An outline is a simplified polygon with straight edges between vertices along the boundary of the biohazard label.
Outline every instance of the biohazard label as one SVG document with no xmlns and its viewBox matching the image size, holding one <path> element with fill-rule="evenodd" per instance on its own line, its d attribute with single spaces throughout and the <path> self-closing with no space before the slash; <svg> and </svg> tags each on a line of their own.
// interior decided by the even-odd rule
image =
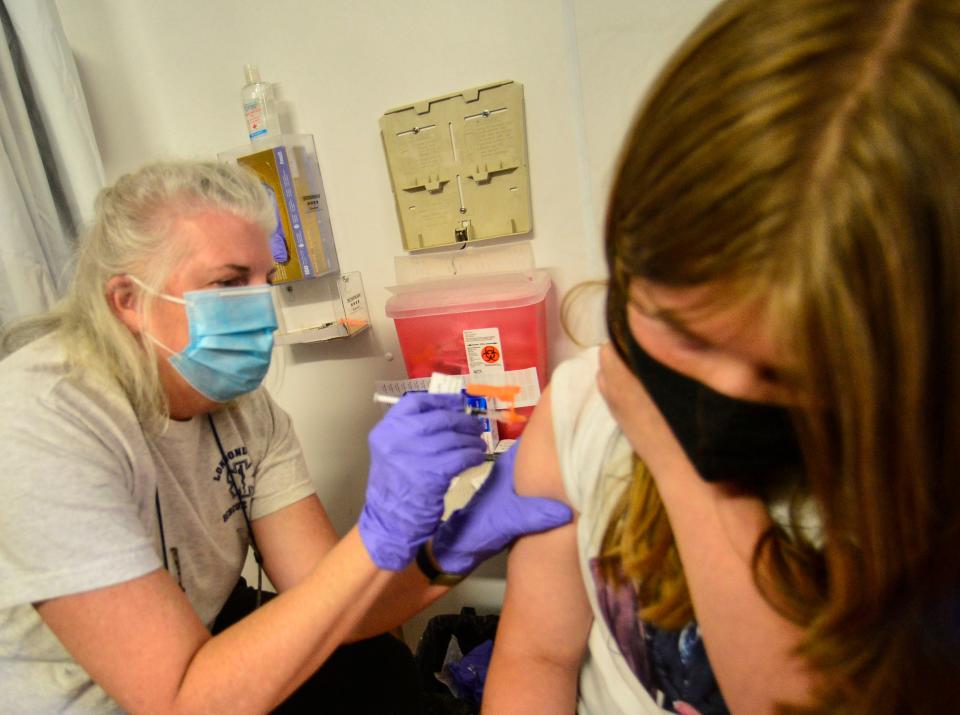
<svg viewBox="0 0 960 715">
<path fill-rule="evenodd" d="M 468 367 L 471 374 L 497 373 L 504 373 L 502 347 L 498 328 L 488 328 L 484 329 L 463 330 L 463 335 Z"/>
</svg>

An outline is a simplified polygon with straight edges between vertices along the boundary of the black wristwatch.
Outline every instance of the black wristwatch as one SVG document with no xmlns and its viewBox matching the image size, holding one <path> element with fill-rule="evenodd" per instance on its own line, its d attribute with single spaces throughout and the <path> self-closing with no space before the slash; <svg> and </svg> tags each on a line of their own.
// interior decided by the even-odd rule
<svg viewBox="0 0 960 715">
<path fill-rule="evenodd" d="M 432 549 L 432 542 L 429 540 L 420 545 L 416 555 L 416 563 L 418 567 L 431 584 L 447 586 L 453 586 L 461 582 L 466 576 L 466 574 L 454 574 L 445 572 L 441 570 L 435 560 Z"/>
</svg>

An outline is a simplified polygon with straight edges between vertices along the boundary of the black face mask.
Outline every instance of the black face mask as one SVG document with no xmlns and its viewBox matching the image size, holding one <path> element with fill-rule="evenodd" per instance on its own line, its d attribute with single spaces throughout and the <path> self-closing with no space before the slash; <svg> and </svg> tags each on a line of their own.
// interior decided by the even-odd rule
<svg viewBox="0 0 960 715">
<path fill-rule="evenodd" d="M 732 398 L 717 392 L 703 384 L 677 372 L 653 359 L 636 342 L 629 330 L 623 330 L 623 337 L 628 352 L 625 356 L 617 347 L 622 357 L 641 381 L 691 462 L 703 479 L 710 482 L 729 481 L 751 491 L 776 484 L 800 471 L 803 461 L 789 411 L 784 407 Z"/>
</svg>

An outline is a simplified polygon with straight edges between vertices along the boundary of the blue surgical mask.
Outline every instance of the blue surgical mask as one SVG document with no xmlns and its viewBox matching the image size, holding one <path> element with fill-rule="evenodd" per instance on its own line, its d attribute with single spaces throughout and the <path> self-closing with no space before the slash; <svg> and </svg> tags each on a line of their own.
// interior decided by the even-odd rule
<svg viewBox="0 0 960 715">
<path fill-rule="evenodd" d="M 139 285 L 163 299 L 186 305 L 190 341 L 181 352 L 175 352 L 146 332 L 148 339 L 171 353 L 170 364 L 196 390 L 212 401 L 225 402 L 252 391 L 260 385 L 269 368 L 274 341 L 273 334 L 278 325 L 269 285 L 203 290 L 186 292 L 182 299 L 168 294 L 153 291 L 134 276 L 129 277 Z"/>
</svg>

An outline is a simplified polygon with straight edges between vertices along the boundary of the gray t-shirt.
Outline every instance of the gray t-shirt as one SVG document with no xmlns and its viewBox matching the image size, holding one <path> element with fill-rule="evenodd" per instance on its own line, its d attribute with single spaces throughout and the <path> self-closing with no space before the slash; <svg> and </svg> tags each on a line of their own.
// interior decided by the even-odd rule
<svg viewBox="0 0 960 715">
<path fill-rule="evenodd" d="M 164 567 L 158 514 L 161 518 L 169 572 L 180 584 L 202 621 L 209 627 L 241 574 L 249 543 L 246 525 L 206 415 L 171 424 L 161 437 L 146 435 L 129 403 L 116 384 L 90 371 L 79 375 L 69 370 L 55 334 L 33 341 L 0 363 L 0 621 L 0 713 L 117 713 L 116 703 L 75 663 L 33 608 L 35 602 L 124 582 Z M 235 478 L 234 483 L 248 501 L 251 519 L 262 517 L 314 493 L 291 421 L 262 388 L 212 416 Z"/>
</svg>

